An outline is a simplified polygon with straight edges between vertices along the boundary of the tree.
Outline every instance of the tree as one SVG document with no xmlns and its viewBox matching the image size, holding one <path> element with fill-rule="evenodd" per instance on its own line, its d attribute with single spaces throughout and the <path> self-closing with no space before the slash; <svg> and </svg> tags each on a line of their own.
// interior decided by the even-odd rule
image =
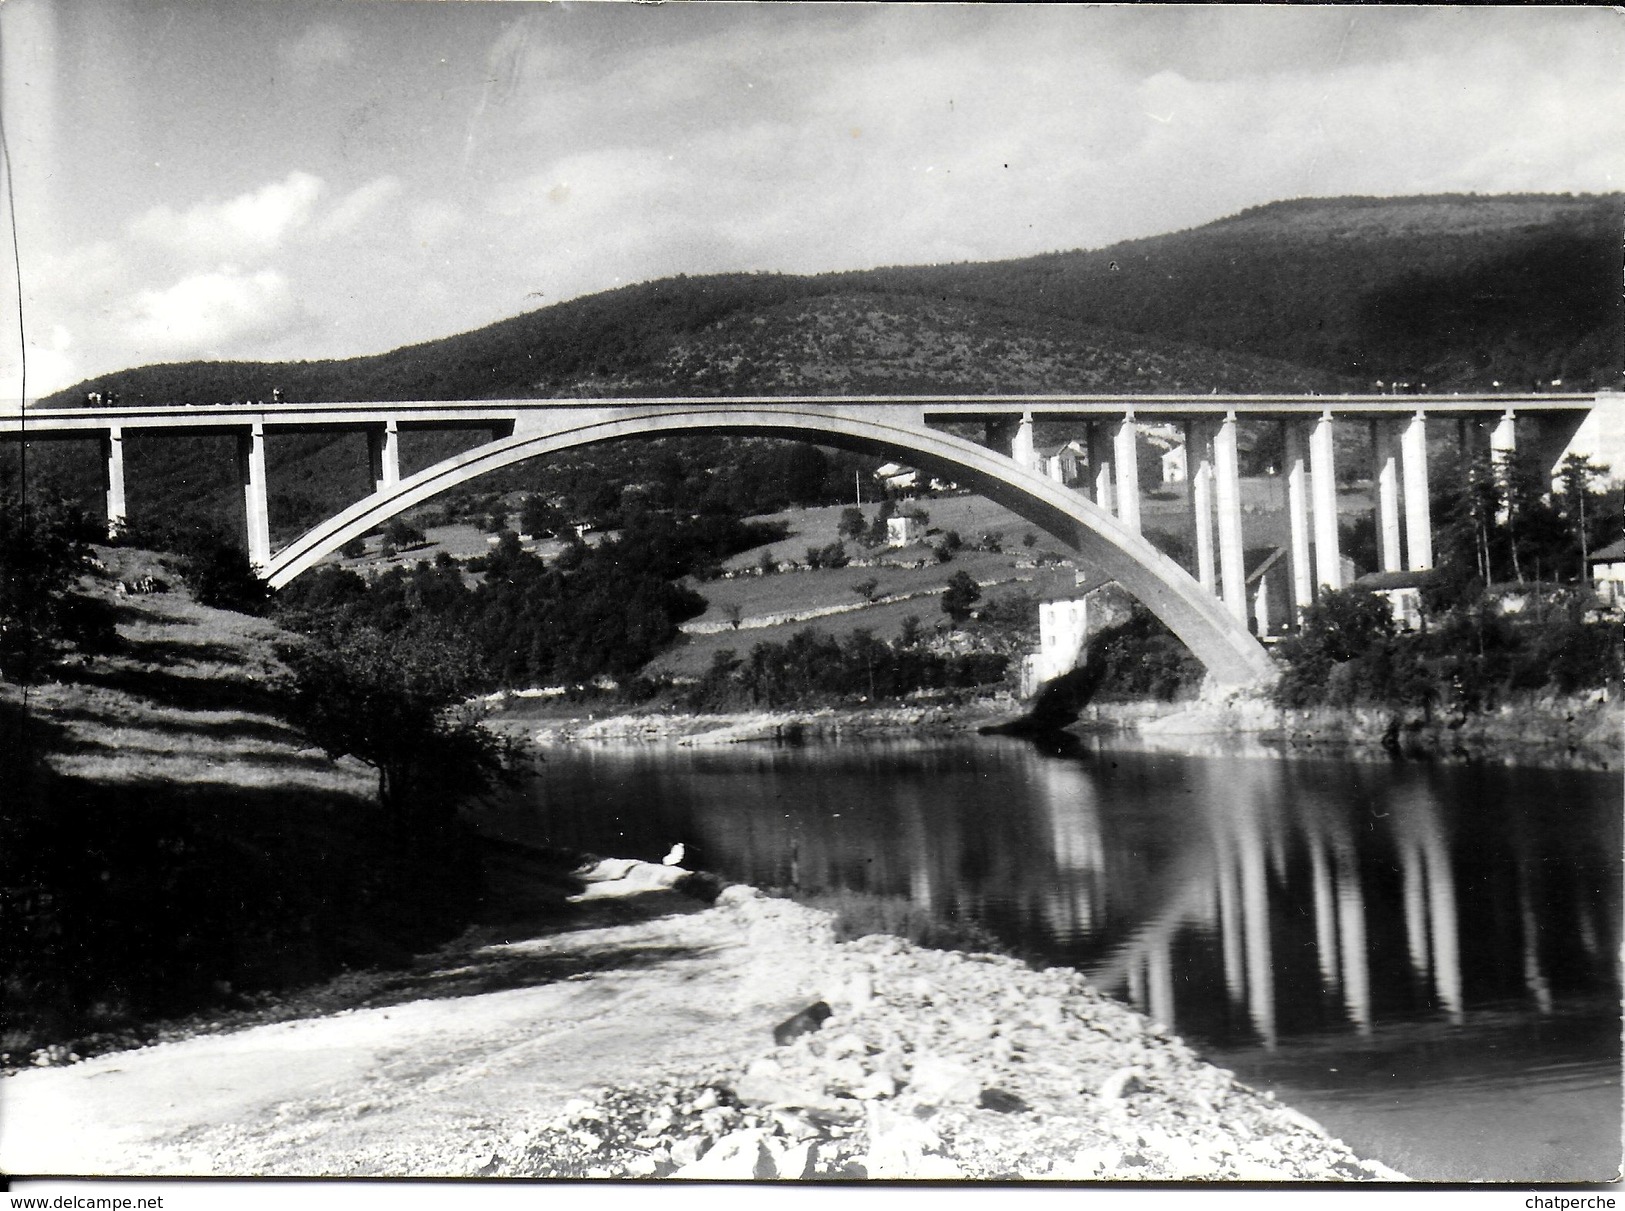
<svg viewBox="0 0 1625 1211">
<path fill-rule="evenodd" d="M 366 552 L 365 540 L 360 535 L 346 542 L 339 550 L 339 554 L 345 558 L 354 559 L 363 557 Z"/>
<path fill-rule="evenodd" d="M 866 601 L 870 602 L 874 600 L 878 586 L 878 580 L 874 578 L 869 578 L 851 585 L 851 590 Z"/>
<path fill-rule="evenodd" d="M 404 550 L 425 543 L 427 538 L 423 530 L 413 525 L 404 518 L 397 516 L 389 521 L 384 530 L 384 542 L 398 550 Z"/>
<path fill-rule="evenodd" d="M 862 538 L 867 528 L 867 522 L 861 509 L 854 506 L 849 506 L 842 511 L 838 528 L 839 535 L 843 538 L 848 538 L 855 541 Z"/>
<path fill-rule="evenodd" d="M 901 625 L 899 644 L 905 648 L 911 648 L 918 645 L 922 636 L 922 621 L 917 615 L 911 614 L 905 617 Z"/>
<path fill-rule="evenodd" d="M 251 615 L 263 614 L 271 595 L 270 586 L 260 576 L 244 551 L 232 542 L 210 532 L 199 530 L 182 536 L 171 544 L 183 562 L 183 576 L 196 601 L 204 605 Z"/>
<path fill-rule="evenodd" d="M 377 770 L 379 803 L 411 831 L 448 822 L 461 795 L 488 786 L 503 766 L 504 744 L 460 704 L 484 681 L 480 660 L 470 642 L 420 626 L 403 634 L 364 624 L 335 627 L 281 653 L 294 678 L 287 694 L 289 720 L 331 757 L 353 755 Z"/>
<path fill-rule="evenodd" d="M 0 674 L 29 682 L 39 676 L 60 641 L 75 639 L 78 628 L 71 590 L 79 576 L 89 570 L 88 526 L 82 515 L 62 501 L 39 505 L 24 502 L 16 493 L 0 493 Z"/>
<path fill-rule="evenodd" d="M 976 602 L 982 598 L 982 590 L 973 577 L 965 571 L 958 571 L 951 577 L 941 597 L 941 606 L 957 626 L 968 619 Z"/>
<path fill-rule="evenodd" d="M 1588 514 L 1588 501 L 1591 497 L 1593 486 L 1607 474 L 1607 468 L 1594 463 L 1585 455 L 1571 452 L 1558 467 L 1561 499 L 1565 516 L 1573 530 L 1579 545 L 1579 577 L 1583 581 L 1587 578 L 1589 547 L 1587 532 Z"/>
</svg>

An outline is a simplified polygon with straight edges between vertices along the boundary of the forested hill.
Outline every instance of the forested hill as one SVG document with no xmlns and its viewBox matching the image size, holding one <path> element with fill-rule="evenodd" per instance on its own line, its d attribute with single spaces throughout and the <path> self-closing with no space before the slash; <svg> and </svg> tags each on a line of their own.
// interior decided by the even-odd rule
<svg viewBox="0 0 1625 1211">
<path fill-rule="evenodd" d="M 1560 377 L 1571 390 L 1618 384 L 1625 359 L 1625 318 L 1620 293 L 1625 197 L 1614 195 L 1314 199 L 1275 203 L 1191 230 L 1107 247 L 991 263 L 892 268 L 827 275 L 728 274 L 666 279 L 572 300 L 470 332 L 373 356 L 295 363 L 184 363 L 127 370 L 61 391 L 46 403 L 73 403 L 96 388 L 116 390 L 124 403 L 268 398 L 275 386 L 290 400 L 893 391 L 1335 390 L 1369 388 L 1376 380 L 1426 382 L 1430 389 L 1526 388 Z"/>
</svg>

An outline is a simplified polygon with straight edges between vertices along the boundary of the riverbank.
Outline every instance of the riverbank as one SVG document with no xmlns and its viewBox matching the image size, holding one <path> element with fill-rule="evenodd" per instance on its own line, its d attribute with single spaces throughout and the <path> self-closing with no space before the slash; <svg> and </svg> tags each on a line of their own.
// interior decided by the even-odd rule
<svg viewBox="0 0 1625 1211">
<path fill-rule="evenodd" d="M 1484 712 L 1461 716 L 1438 712 L 1428 715 L 1389 708 L 1281 708 L 1257 693 L 1222 693 L 1183 703 L 1104 703 L 1087 706 L 1069 731 L 1087 735 L 1124 735 L 1180 749 L 1196 750 L 1219 738 L 1270 752 L 1317 751 L 1343 756 L 1400 757 L 1491 762 L 1510 765 L 1608 770 L 1619 767 L 1625 735 L 1625 700 L 1601 694 L 1521 697 Z"/>
<path fill-rule="evenodd" d="M 896 735 L 946 735 L 970 731 L 1009 719 L 1018 711 L 1013 699 L 1002 697 L 955 705 L 837 708 L 716 714 L 664 711 L 641 713 L 613 713 L 598 717 L 530 718 L 498 712 L 486 717 L 486 723 L 503 731 L 524 736 L 541 745 L 583 742 L 633 743 L 658 742 L 695 746 L 755 741 L 810 742 Z"/>
<path fill-rule="evenodd" d="M 1086 737 L 1115 736 L 1195 754 L 1219 747 L 1233 754 L 1246 751 L 1264 755 L 1305 752 L 1388 760 L 1396 756 L 1432 760 L 1486 761 L 1534 767 L 1613 769 L 1619 765 L 1625 732 L 1625 700 L 1594 695 L 1519 699 L 1478 715 L 1426 717 L 1385 708 L 1282 709 L 1258 693 L 1221 692 L 1186 701 L 1105 702 L 1087 705 L 1064 733 Z M 530 714 L 498 700 L 487 724 L 542 745 L 580 743 L 667 743 L 696 746 L 758 741 L 799 743 L 859 738 L 942 736 L 1003 727 L 1022 719 L 1024 706 L 1007 694 L 954 705 L 829 707 L 812 710 L 709 714 L 660 710 L 595 713 L 583 718 L 556 710 L 547 715 Z"/>
<path fill-rule="evenodd" d="M 1005 956 L 929 951 L 883 934 L 840 943 L 830 915 L 735 885 L 707 905 L 674 885 L 717 887 L 647 863 L 610 862 L 580 872 L 585 891 L 540 927 L 523 917 L 476 929 L 386 981 L 352 982 L 353 1003 L 330 1000 L 328 1015 L 176 1041 L 64 1067 L 23 1072 L 1 1082 L 0 1169 L 13 1174 L 771 1178 L 954 1178 L 974 1180 L 1394 1180 L 1399 1175 L 1356 1156 L 1299 1114 L 1240 1084 L 1141 1015 L 1100 995 L 1069 969 L 1034 970 Z M 524 882 L 523 863 L 510 863 L 506 877 Z"/>
</svg>

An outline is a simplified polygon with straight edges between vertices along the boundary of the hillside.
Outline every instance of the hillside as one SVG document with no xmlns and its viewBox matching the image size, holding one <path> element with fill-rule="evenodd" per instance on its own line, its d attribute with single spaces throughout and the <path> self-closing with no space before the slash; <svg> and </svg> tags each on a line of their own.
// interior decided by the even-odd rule
<svg viewBox="0 0 1625 1211">
<path fill-rule="evenodd" d="M 1579 197 L 1545 195 L 1314 199 L 1272 203 L 1196 229 L 1089 250 L 990 264 L 881 271 L 899 289 L 934 290 L 962 298 L 1019 304 L 1036 313 L 1242 354 L 1267 357 L 1347 378 L 1359 389 L 1380 380 L 1426 382 L 1435 390 L 1487 389 L 1496 381 L 1520 391 L 1559 377 L 1573 390 L 1619 383 L 1625 360 L 1625 315 L 1620 292 L 1625 200 L 1617 194 Z"/>
<path fill-rule="evenodd" d="M 69 405 L 93 389 L 116 391 L 123 402 L 264 399 L 278 386 L 289 400 L 755 393 L 1169 391 L 1361 390 L 1380 380 L 1426 383 L 1431 390 L 1532 386 L 1560 378 L 1568 389 L 1618 384 L 1625 361 L 1625 316 L 1621 302 L 1622 197 L 1543 196 L 1313 199 L 1269 204 L 1195 229 L 1110 246 L 993 263 L 906 267 L 827 275 L 731 274 L 670 278 L 576 299 L 469 332 L 368 357 L 295 363 L 189 363 L 136 368 L 67 389 L 42 402 Z M 232 530 L 241 505 L 226 439 L 144 440 L 129 441 L 134 519 L 204 514 Z M 366 491 L 365 452 L 361 440 L 300 435 L 270 444 L 273 528 L 291 533 Z M 34 447 L 30 477 L 90 500 L 100 479 L 90 450 L 59 443 Z M 420 467 L 456 449 L 456 434 L 412 437 L 407 462 Z M 585 477 L 618 478 L 619 454 L 590 452 Z M 529 468 L 510 471 L 497 487 L 552 490 Z M 684 458 L 726 457 L 723 439 Z"/>
<path fill-rule="evenodd" d="M 7 841 L 0 867 L 5 1016 L 0 1032 L 0 1070 L 24 1063 L 33 1048 L 61 1043 L 54 1055 L 136 1045 L 152 1037 L 155 1021 L 208 1009 L 251 1010 L 263 1005 L 266 991 L 325 976 L 350 965 L 400 959 L 457 929 L 458 889 L 447 898 L 412 881 L 422 866 L 394 849 L 375 800 L 376 773 L 353 759 L 331 760 L 287 723 L 278 683 L 287 676 L 277 649 L 294 638 L 267 621 L 198 605 L 162 556 L 127 548 L 97 548 L 99 568 L 80 587 L 116 619 L 117 642 L 67 657 L 49 680 L 33 687 L 0 682 L 0 754 L 8 780 L 4 817 Z M 149 579 L 152 591 L 125 594 L 117 586 Z M 439 850 L 434 869 L 444 877 L 447 854 Z"/>
</svg>

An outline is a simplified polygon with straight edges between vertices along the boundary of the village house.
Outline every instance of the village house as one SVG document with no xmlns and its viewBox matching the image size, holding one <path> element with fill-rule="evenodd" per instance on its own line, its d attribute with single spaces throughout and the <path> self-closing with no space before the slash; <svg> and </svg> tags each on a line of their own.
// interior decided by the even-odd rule
<svg viewBox="0 0 1625 1211">
<path fill-rule="evenodd" d="M 1395 622 L 1402 630 L 1419 631 L 1423 625 L 1421 590 L 1437 576 L 1432 570 L 1369 573 L 1353 581 L 1353 587 L 1371 591 L 1388 602 Z"/>
<path fill-rule="evenodd" d="M 1625 540 L 1618 540 L 1590 554 L 1587 561 L 1589 566 L 1593 588 L 1598 598 L 1611 608 L 1625 608 Z"/>
<path fill-rule="evenodd" d="M 1095 632 L 1128 618 L 1129 598 L 1114 581 L 1099 574 L 1080 570 L 1039 597 L 1040 636 L 1038 650 L 1024 656 L 1021 673 L 1021 697 L 1031 697 L 1046 683 L 1078 667 L 1083 660 L 1089 639 Z"/>
<path fill-rule="evenodd" d="M 1066 486 L 1071 486 L 1077 483 L 1088 463 L 1086 446 L 1080 441 L 1073 440 L 1066 443 L 1037 447 L 1034 452 L 1034 467 L 1042 474 Z"/>
<path fill-rule="evenodd" d="M 888 462 L 876 469 L 874 476 L 887 490 L 908 491 L 915 489 L 919 481 L 919 474 L 917 470 L 894 462 Z"/>
<path fill-rule="evenodd" d="M 887 518 L 887 547 L 904 547 L 924 540 L 926 533 L 926 522 L 917 516 L 900 514 Z"/>
</svg>

